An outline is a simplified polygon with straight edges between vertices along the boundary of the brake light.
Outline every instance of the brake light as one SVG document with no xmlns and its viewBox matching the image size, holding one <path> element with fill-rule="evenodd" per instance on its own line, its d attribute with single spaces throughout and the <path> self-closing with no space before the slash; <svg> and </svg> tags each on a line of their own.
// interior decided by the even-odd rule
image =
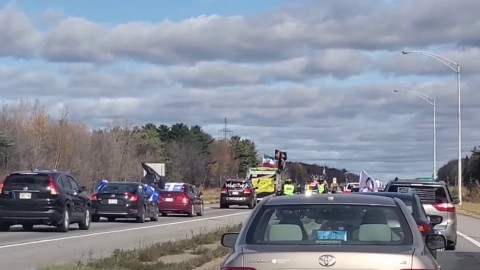
<svg viewBox="0 0 480 270">
<path fill-rule="evenodd" d="M 418 224 L 418 228 L 421 233 L 424 234 L 428 233 L 431 229 L 431 225 L 430 224 L 420 223 L 422 224 Z"/>
<path fill-rule="evenodd" d="M 243 190 L 244 194 L 251 194 L 252 192 L 253 191 L 249 188 L 246 188 Z"/>
<path fill-rule="evenodd" d="M 257 270 L 256 268 L 250 267 L 222 267 L 222 270 Z"/>
<path fill-rule="evenodd" d="M 52 175 L 49 175 L 49 183 L 48 190 L 50 190 L 50 194 L 53 195 L 58 195 L 59 193 L 59 191 L 55 184 L 54 179 Z"/>
<path fill-rule="evenodd" d="M 93 201 L 96 201 L 97 199 L 97 195 L 95 194 L 94 193 L 91 197 L 92 202 Z"/>
<path fill-rule="evenodd" d="M 138 195 L 132 194 L 125 192 L 127 193 L 123 193 L 128 197 L 126 198 L 130 197 L 129 198 L 128 200 L 131 202 L 135 202 L 138 201 Z"/>
<path fill-rule="evenodd" d="M 221 191 L 222 195 L 223 194 L 229 193 L 228 192 L 227 188 L 222 188 Z"/>
<path fill-rule="evenodd" d="M 437 210 L 443 212 L 455 212 L 456 209 L 455 208 L 454 204 L 450 203 L 441 203 L 437 204 L 433 204 L 432 206 Z"/>
<path fill-rule="evenodd" d="M 187 204 L 189 203 L 189 199 L 187 195 L 183 194 L 179 195 L 175 198 L 179 201 L 181 201 L 181 203 L 186 204 Z"/>
<path fill-rule="evenodd" d="M 2 193 L 4 184 L 2 181 L 0 184 L 0 193 Z"/>
</svg>

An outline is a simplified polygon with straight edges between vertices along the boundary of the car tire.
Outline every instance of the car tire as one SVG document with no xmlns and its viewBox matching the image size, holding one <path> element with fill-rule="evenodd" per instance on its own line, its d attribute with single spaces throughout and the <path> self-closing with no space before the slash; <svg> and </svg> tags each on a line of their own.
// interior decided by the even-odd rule
<svg viewBox="0 0 480 270">
<path fill-rule="evenodd" d="M 32 231 L 34 226 L 33 224 L 23 224 L 22 227 L 24 231 Z"/>
<path fill-rule="evenodd" d="M 136 219 L 138 223 L 144 223 L 146 219 L 145 214 L 146 216 L 146 210 L 144 206 L 141 211 L 140 216 L 139 215 Z"/>
<path fill-rule="evenodd" d="M 200 211 L 196 213 L 198 217 L 199 216 L 203 216 L 204 209 L 204 205 L 202 202 L 201 206 Z"/>
<path fill-rule="evenodd" d="M 456 244 L 454 243 L 448 243 L 446 247 L 445 246 L 445 250 L 453 251 L 456 250 Z"/>
<path fill-rule="evenodd" d="M 191 207 L 190 211 L 186 214 L 190 217 L 194 217 L 195 215 L 195 208 L 193 203 L 192 202 Z"/>
<path fill-rule="evenodd" d="M 1 223 L 0 226 L 0 231 L 1 231 L 5 232 L 10 230 L 11 225 L 9 224 Z"/>
<path fill-rule="evenodd" d="M 168 213 L 162 213 L 160 214 L 164 217 L 167 217 L 168 215 Z"/>
<path fill-rule="evenodd" d="M 65 207 L 64 210 L 63 216 L 61 221 L 59 225 L 57 226 L 57 230 L 60 232 L 67 232 L 69 231 L 70 223 L 70 211 L 69 207 Z"/>
<path fill-rule="evenodd" d="M 85 210 L 85 212 L 83 220 L 80 222 L 78 224 L 80 230 L 89 230 L 89 229 L 91 222 L 91 214 L 90 209 L 88 206 Z"/>
<path fill-rule="evenodd" d="M 227 204 L 220 204 L 220 208 L 224 209 L 229 208 L 229 205 Z"/>
<path fill-rule="evenodd" d="M 158 209 L 159 208 L 155 207 L 153 212 L 154 212 L 151 218 L 150 219 L 150 220 L 155 222 L 159 220 L 159 216 Z"/>
<path fill-rule="evenodd" d="M 116 218 L 111 217 L 107 218 L 108 220 L 108 222 L 115 222 L 116 220 Z"/>
<path fill-rule="evenodd" d="M 250 209 L 253 209 L 255 207 L 255 203 L 254 200 L 251 200 L 248 205 L 249 210 Z"/>
<path fill-rule="evenodd" d="M 93 222 L 99 222 L 100 220 L 100 216 L 96 215 L 92 215 L 91 220 Z"/>
</svg>

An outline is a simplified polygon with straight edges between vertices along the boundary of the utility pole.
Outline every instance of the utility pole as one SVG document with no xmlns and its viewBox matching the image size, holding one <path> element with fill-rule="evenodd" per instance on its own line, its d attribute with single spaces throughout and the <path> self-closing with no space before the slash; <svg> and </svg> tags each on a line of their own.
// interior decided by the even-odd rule
<svg viewBox="0 0 480 270">
<path fill-rule="evenodd" d="M 225 116 L 224 121 L 224 126 L 223 128 L 219 130 L 220 135 L 223 140 L 226 141 L 230 138 L 230 134 L 231 134 L 234 132 L 228 128 L 227 116 L 226 118 Z"/>
</svg>

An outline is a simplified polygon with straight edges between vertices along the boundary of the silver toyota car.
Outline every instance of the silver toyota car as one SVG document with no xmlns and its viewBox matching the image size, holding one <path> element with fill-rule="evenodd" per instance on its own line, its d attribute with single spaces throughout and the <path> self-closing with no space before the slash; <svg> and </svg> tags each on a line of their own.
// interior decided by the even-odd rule
<svg viewBox="0 0 480 270">
<path fill-rule="evenodd" d="M 321 194 L 310 196 L 301 195 L 281 196 L 274 196 L 266 198 L 255 208 L 239 233 L 227 233 L 222 236 L 222 245 L 233 249 L 222 265 L 222 270 L 238 270 L 309 269 L 353 269 L 357 270 L 368 269 L 388 270 L 419 269 L 440 269 L 438 264 L 427 249 L 443 249 L 446 245 L 446 236 L 435 234 L 427 235 L 424 241 L 415 221 L 404 203 L 399 199 L 370 195 Z"/>
</svg>

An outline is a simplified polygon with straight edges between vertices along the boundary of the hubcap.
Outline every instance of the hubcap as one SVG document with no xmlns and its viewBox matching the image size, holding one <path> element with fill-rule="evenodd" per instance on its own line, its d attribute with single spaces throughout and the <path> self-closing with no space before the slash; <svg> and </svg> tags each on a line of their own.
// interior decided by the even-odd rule
<svg viewBox="0 0 480 270">
<path fill-rule="evenodd" d="M 88 226 L 90 223 L 90 213 L 88 209 L 86 211 L 85 224 Z"/>
<path fill-rule="evenodd" d="M 68 210 L 66 210 L 65 215 L 64 223 L 65 227 L 69 227 L 69 215 Z"/>
</svg>

